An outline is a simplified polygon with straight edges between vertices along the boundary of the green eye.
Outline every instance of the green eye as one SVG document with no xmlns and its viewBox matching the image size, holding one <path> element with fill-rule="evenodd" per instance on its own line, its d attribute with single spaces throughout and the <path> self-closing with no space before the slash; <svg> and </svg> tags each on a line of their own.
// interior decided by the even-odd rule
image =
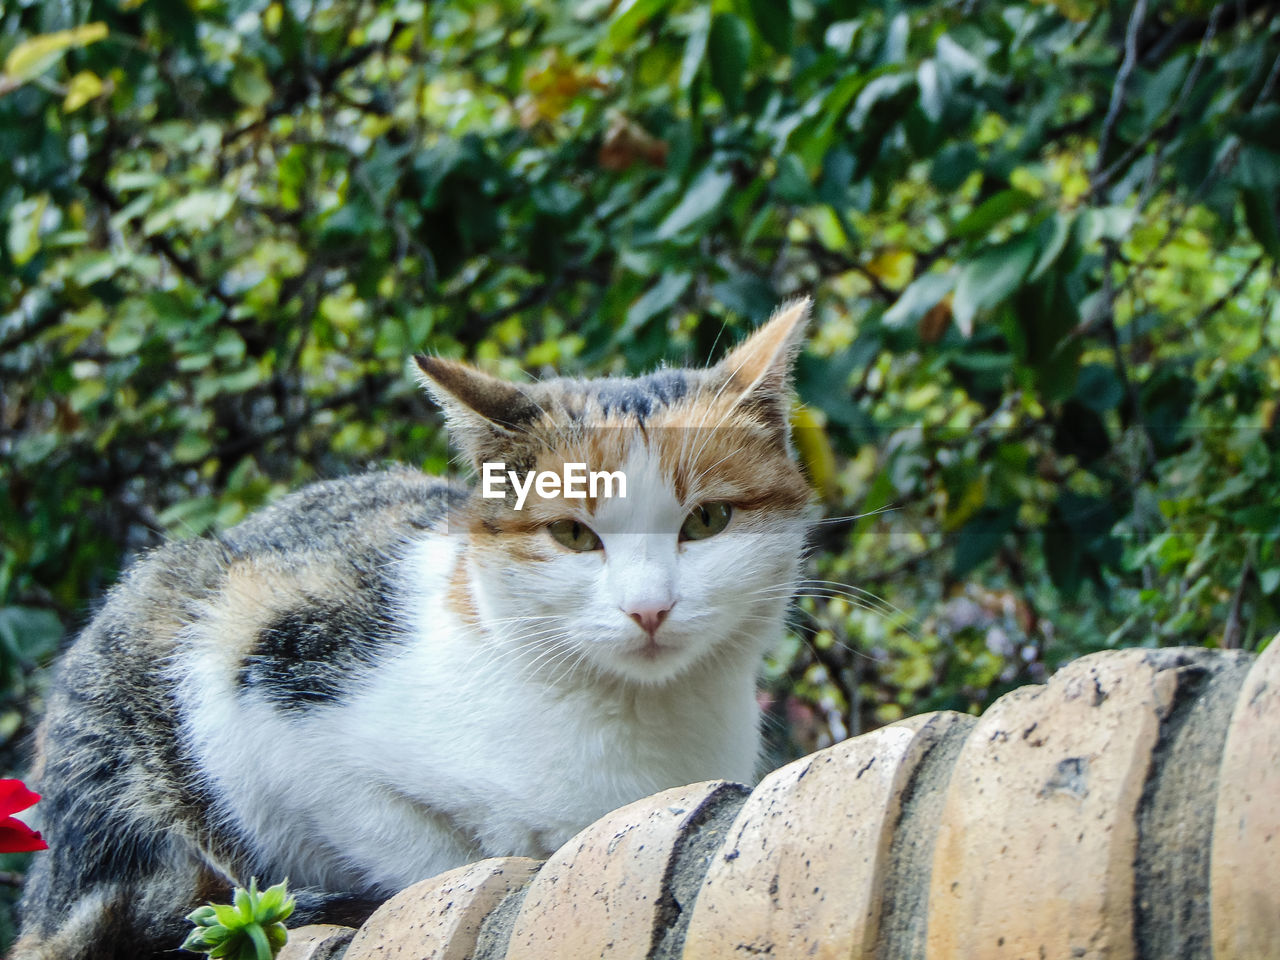
<svg viewBox="0 0 1280 960">
<path fill-rule="evenodd" d="M 561 519 L 552 522 L 547 526 L 548 531 L 555 540 L 567 548 L 579 552 L 586 552 L 602 549 L 601 539 L 588 527 L 574 520 L 568 519 Z"/>
<path fill-rule="evenodd" d="M 733 510 L 732 504 L 724 501 L 713 501 L 696 506 L 686 518 L 680 530 L 680 540 L 697 540 L 709 538 L 723 531 L 727 526 L 732 516 Z"/>
</svg>

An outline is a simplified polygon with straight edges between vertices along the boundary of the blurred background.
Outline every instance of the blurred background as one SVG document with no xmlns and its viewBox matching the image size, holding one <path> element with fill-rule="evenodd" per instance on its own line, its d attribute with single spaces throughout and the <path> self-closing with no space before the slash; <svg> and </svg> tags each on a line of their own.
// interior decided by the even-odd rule
<svg viewBox="0 0 1280 960">
<path fill-rule="evenodd" d="M 714 358 L 790 295 L 813 293 L 817 320 L 798 371 L 800 454 L 824 508 L 792 630 L 768 663 L 763 694 L 775 762 L 925 709 L 979 710 L 1013 685 L 1038 681 L 1062 661 L 1104 647 L 1186 644 L 1257 649 L 1280 628 L 1280 210 L 1280 6 L 1273 2 L 853 2 L 849 0 L 5 0 L 0 24 L 0 773 L 21 774 L 50 663 L 130 557 L 160 542 L 224 528 L 297 485 L 395 459 L 443 473 L 450 460 L 439 418 L 404 371 L 414 350 L 464 357 L 501 376 L 622 373 Z M 0 898 L 11 900 L 24 860 L 0 859 Z"/>
</svg>

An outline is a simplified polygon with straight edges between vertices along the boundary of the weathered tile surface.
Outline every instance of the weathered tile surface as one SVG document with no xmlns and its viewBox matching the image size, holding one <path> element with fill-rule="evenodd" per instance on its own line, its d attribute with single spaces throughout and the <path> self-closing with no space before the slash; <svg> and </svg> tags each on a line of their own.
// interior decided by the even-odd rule
<svg viewBox="0 0 1280 960">
<path fill-rule="evenodd" d="M 1136 815 L 1163 718 L 1169 713 L 1177 686 L 1175 672 L 1160 669 L 1151 651 L 1129 650 L 1086 657 L 1063 668 L 1047 685 L 1017 689 L 994 703 L 971 732 L 956 764 L 939 828 L 928 908 L 927 957 L 931 960 L 1011 960 L 1027 957 L 1128 959 L 1133 957 L 1134 865 L 1137 842 Z"/>
<path fill-rule="evenodd" d="M 289 930 L 288 941 L 277 956 L 276 960 L 340 960 L 356 931 L 349 927 L 326 924 L 312 924 Z"/>
<path fill-rule="evenodd" d="M 880 922 L 873 955 L 876 960 L 924 960 L 931 875 L 938 825 L 957 758 L 977 720 L 974 716 L 941 710 L 903 723 L 919 723 L 919 733 L 912 749 L 922 753 L 917 761 L 904 764 L 910 775 L 901 793 L 901 811 L 891 825 L 892 835 L 882 883 L 878 891 L 880 899 Z"/>
<path fill-rule="evenodd" d="M 1210 856 L 1218 791 L 1218 774 L 1232 713 L 1253 658 L 1242 652 L 1189 648 L 1151 651 L 1163 660 L 1178 682 L 1172 711 L 1161 725 L 1160 737 L 1139 805 L 1137 856 L 1135 862 L 1135 939 L 1142 957 L 1175 957 L 1179 960 L 1211 960 L 1210 911 Z"/>
<path fill-rule="evenodd" d="M 539 867 L 539 860 L 511 857 L 482 860 L 414 884 L 382 905 L 361 928 L 352 941 L 344 960 L 465 960 L 474 952 L 480 926 L 487 915 L 510 891 L 526 883 Z"/>
<path fill-rule="evenodd" d="M 767 955 L 772 960 L 788 958 L 844 958 L 869 954 L 876 937 L 884 867 L 892 834 L 912 769 L 948 720 L 930 726 L 929 715 L 846 741 L 795 762 L 767 776 L 740 811 L 705 878 L 690 921 L 684 956 L 689 960 Z"/>
<path fill-rule="evenodd" d="M 1280 955 L 1280 638 L 1274 639 L 1255 663 L 1236 702 L 1219 772 L 1218 795 L 1211 858 L 1211 923 L 1215 957 L 1256 960 Z"/>
<path fill-rule="evenodd" d="M 674 916 L 668 873 L 676 846 L 685 834 L 702 823 L 707 805 L 738 797 L 745 788 L 719 780 L 667 790 L 617 810 L 584 830 L 553 855 L 530 885 L 512 932 L 507 951 L 507 960 L 642 960 L 647 957 Z"/>
</svg>

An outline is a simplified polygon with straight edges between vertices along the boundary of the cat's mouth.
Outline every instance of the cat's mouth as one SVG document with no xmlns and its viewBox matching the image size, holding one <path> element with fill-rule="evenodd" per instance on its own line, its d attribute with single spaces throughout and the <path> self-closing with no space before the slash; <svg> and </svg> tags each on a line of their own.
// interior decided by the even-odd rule
<svg viewBox="0 0 1280 960">
<path fill-rule="evenodd" d="M 674 653 L 678 649 L 674 645 L 659 643 L 656 638 L 649 636 L 642 645 L 629 651 L 634 657 L 650 662 L 655 662 Z"/>
</svg>

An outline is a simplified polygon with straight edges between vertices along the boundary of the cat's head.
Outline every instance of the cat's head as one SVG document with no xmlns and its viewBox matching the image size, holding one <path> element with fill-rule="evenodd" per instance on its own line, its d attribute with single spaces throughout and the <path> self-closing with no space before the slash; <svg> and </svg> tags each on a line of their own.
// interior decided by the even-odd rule
<svg viewBox="0 0 1280 960">
<path fill-rule="evenodd" d="M 415 357 L 426 389 L 445 411 L 451 435 L 479 479 L 466 515 L 453 521 L 465 531 L 476 618 L 532 665 L 568 675 L 587 665 L 608 675 L 645 684 L 664 683 L 707 657 L 755 658 L 777 631 L 797 574 L 811 494 L 790 450 L 791 366 L 799 349 L 810 302 L 788 304 L 716 365 L 703 369 L 666 369 L 638 378 L 562 379 L 520 385 L 499 380 L 456 361 Z M 529 474 L 554 477 L 529 484 Z"/>
</svg>

